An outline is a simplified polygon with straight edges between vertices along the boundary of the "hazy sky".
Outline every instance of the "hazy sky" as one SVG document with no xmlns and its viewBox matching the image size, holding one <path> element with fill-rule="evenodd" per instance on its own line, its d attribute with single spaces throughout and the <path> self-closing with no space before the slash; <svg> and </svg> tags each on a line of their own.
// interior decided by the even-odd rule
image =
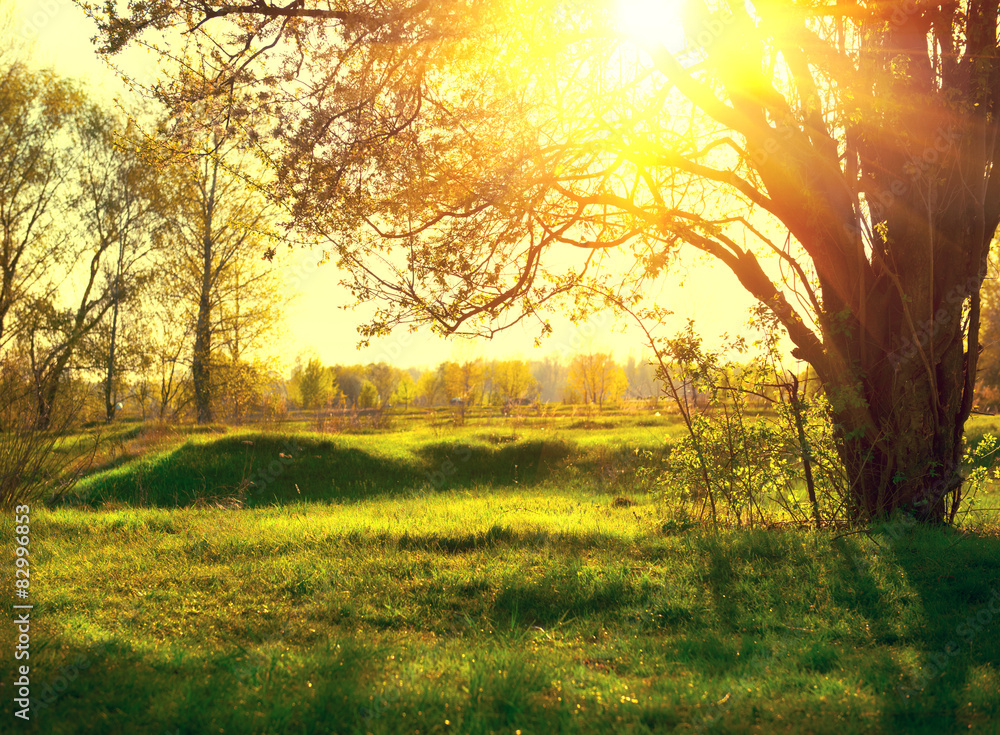
<svg viewBox="0 0 1000 735">
<path fill-rule="evenodd" d="M 598 315 L 582 328 L 558 317 L 552 320 L 555 331 L 538 349 L 533 344 L 538 329 L 516 328 L 491 341 L 443 340 L 423 330 L 415 334 L 401 330 L 360 352 L 354 348 L 358 340 L 356 328 L 367 310 L 341 310 L 351 297 L 336 286 L 337 272 L 333 265 L 316 266 L 320 254 L 301 250 L 294 255 L 292 285 L 298 295 L 288 312 L 276 357 L 287 368 L 302 351 L 313 350 L 328 364 L 386 360 L 401 366 L 429 366 L 453 356 L 516 357 L 530 358 L 547 354 L 567 355 L 577 351 L 612 350 L 620 359 L 645 353 L 642 335 L 635 328 L 619 329 L 608 315 Z M 15 31 L 31 42 L 37 62 L 55 67 L 62 74 L 84 79 L 95 92 L 111 101 L 115 97 L 129 98 L 125 86 L 94 53 L 90 39 L 95 30 L 80 9 L 69 0 L 15 0 Z M 701 333 L 712 343 L 722 331 L 732 334 L 746 332 L 747 310 L 752 301 L 729 271 L 698 266 L 690 268 L 682 288 L 679 277 L 655 297 L 675 313 L 671 322 L 662 326 L 662 334 L 670 335 L 682 328 L 688 316 L 694 317 Z M 153 79 L 157 74 L 156 58 L 138 49 L 117 56 L 115 62 L 130 73 Z"/>
</svg>

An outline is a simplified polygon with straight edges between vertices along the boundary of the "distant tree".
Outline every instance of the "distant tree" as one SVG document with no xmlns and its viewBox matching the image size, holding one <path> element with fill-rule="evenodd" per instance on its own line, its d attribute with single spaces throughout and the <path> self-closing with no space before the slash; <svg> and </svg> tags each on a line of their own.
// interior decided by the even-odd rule
<svg viewBox="0 0 1000 735">
<path fill-rule="evenodd" d="M 335 365 L 332 369 L 334 381 L 342 393 L 345 405 L 349 407 L 357 407 L 366 374 L 366 367 L 359 365 L 348 366 L 340 365 Z"/>
<path fill-rule="evenodd" d="M 367 370 L 367 377 L 374 385 L 380 398 L 380 407 L 383 407 L 390 402 L 401 377 L 401 371 L 391 366 L 384 362 L 369 364 Z"/>
<path fill-rule="evenodd" d="M 624 367 L 624 371 L 628 385 L 628 393 L 635 398 L 646 398 L 655 397 L 660 393 L 655 377 L 655 369 L 650 358 L 644 357 L 637 359 L 634 355 L 630 355 Z"/>
<path fill-rule="evenodd" d="M 532 373 L 539 385 L 540 399 L 545 402 L 556 402 L 561 400 L 564 395 L 568 373 L 568 369 L 557 357 L 548 356 L 541 360 L 532 362 Z"/>
<path fill-rule="evenodd" d="M 490 365 L 489 378 L 491 385 L 491 400 L 494 404 L 506 406 L 533 395 L 537 394 L 538 385 L 527 363 L 522 360 L 495 361 Z"/>
<path fill-rule="evenodd" d="M 380 397 L 376 386 L 369 380 L 365 380 L 362 385 L 358 401 L 358 407 L 364 409 L 375 408 L 380 406 Z"/>
<path fill-rule="evenodd" d="M 459 421 L 464 422 L 466 411 L 470 406 L 477 405 L 482 398 L 486 375 L 485 367 L 481 358 L 459 362 L 449 361 L 444 364 L 444 374 L 446 387 L 449 395 L 449 400 L 457 400 L 459 404 Z"/>
<path fill-rule="evenodd" d="M 481 358 L 459 362 L 449 361 L 444 364 L 444 377 L 449 400 L 458 398 L 465 406 L 477 404 L 482 395 L 485 379 L 485 367 Z"/>
<path fill-rule="evenodd" d="M 329 399 L 333 388 L 334 380 L 329 372 L 317 357 L 312 357 L 307 362 L 305 366 L 301 368 L 297 387 L 302 407 L 309 410 L 317 409 L 325 405 Z"/>
<path fill-rule="evenodd" d="M 445 365 L 441 364 L 438 368 L 427 370 L 421 374 L 417 382 L 416 392 L 417 398 L 423 405 L 434 406 L 449 400 L 445 377 Z"/>
<path fill-rule="evenodd" d="M 404 408 L 408 408 L 417 395 L 417 384 L 411 376 L 409 372 L 404 372 L 401 376 L 392 397 L 392 401 L 398 404 L 402 404 Z"/>
<path fill-rule="evenodd" d="M 568 384 L 570 388 L 580 395 L 584 403 L 593 403 L 603 408 L 604 403 L 618 400 L 627 388 L 627 380 L 624 372 L 614 361 L 609 353 L 590 353 L 576 356 L 570 366 Z"/>
</svg>

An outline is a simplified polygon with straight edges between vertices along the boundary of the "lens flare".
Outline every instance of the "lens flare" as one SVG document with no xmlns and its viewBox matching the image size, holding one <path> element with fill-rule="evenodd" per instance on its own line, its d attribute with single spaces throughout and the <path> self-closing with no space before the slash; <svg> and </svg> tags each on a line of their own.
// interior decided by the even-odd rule
<svg viewBox="0 0 1000 735">
<path fill-rule="evenodd" d="M 643 46 L 663 45 L 674 54 L 684 50 L 686 43 L 685 36 L 681 21 L 681 7 L 684 0 L 618 0 L 621 31 Z"/>
</svg>

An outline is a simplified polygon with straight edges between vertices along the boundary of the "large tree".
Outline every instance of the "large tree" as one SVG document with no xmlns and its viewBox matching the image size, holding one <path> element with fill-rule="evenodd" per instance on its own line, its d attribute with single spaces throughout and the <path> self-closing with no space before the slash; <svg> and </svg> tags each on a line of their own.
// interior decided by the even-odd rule
<svg viewBox="0 0 1000 735">
<path fill-rule="evenodd" d="M 120 146 L 121 122 L 104 110 L 75 96 L 38 102 L 42 105 L 57 105 L 74 108 L 72 127 L 62 130 L 58 146 L 67 150 L 53 159 L 59 163 L 58 185 L 32 204 L 33 216 L 42 216 L 42 202 L 49 223 L 38 247 L 31 247 L 30 223 L 24 224 L 25 237 L 4 252 L 4 269 L 20 287 L 11 289 L 6 298 L 12 299 L 17 343 L 30 364 L 38 429 L 48 429 L 56 401 L 73 368 L 99 369 L 104 375 L 107 420 L 114 416 L 116 369 L 122 361 L 118 337 L 122 305 L 149 275 L 141 273 L 143 258 L 149 252 L 152 204 L 157 199 L 150 166 L 126 146 Z M 107 337 L 99 364 L 93 363 L 93 348 L 101 336 Z M 16 276 L 35 270 L 46 275 L 32 285 Z M 35 132 L 42 137 L 35 154 L 43 158 L 47 132 Z M 4 161 L 11 169 L 19 166 L 17 155 Z M 40 180 L 48 185 L 49 174 Z"/>
<path fill-rule="evenodd" d="M 106 423 L 112 422 L 116 415 L 124 373 L 142 366 L 146 359 L 144 337 L 138 333 L 138 321 L 129 311 L 138 308 L 139 295 L 155 276 L 150 257 L 156 243 L 157 228 L 162 225 L 165 200 L 159 193 L 159 183 L 154 164 L 143 152 L 141 141 L 135 139 L 132 125 L 95 106 L 85 117 L 77 153 L 83 164 L 79 177 L 79 192 L 74 202 L 85 231 L 93 234 L 105 254 L 102 268 L 109 306 L 105 321 L 93 330 L 89 340 L 96 366 L 102 373 Z"/>
<path fill-rule="evenodd" d="M 66 228 L 60 226 L 66 218 L 68 181 L 75 170 L 71 138 L 79 120 L 79 112 L 85 98 L 71 83 L 46 70 L 34 69 L 18 58 L 0 58 L 0 346 L 6 345 L 17 332 L 17 324 L 11 319 L 16 305 L 28 296 L 47 297 L 55 293 L 59 279 L 53 276 L 71 261 Z"/>
<path fill-rule="evenodd" d="M 645 39 L 640 52 L 604 3 L 568 0 L 536 2 L 316 2 L 220 4 L 192 1 L 133 3 L 128 17 L 95 11 L 109 52 L 147 29 L 180 25 L 214 36 L 220 47 L 205 90 L 233 101 L 233 114 L 213 122 L 238 126 L 248 98 L 257 95 L 279 120 L 268 136 L 248 129 L 247 139 L 275 156 L 276 191 L 292 202 L 298 222 L 334 239 L 340 261 L 351 268 L 356 296 L 382 304 L 366 334 L 380 334 L 398 323 L 429 322 L 444 332 L 486 332 L 538 311 L 552 297 L 592 279 L 601 254 L 615 246 L 635 257 L 624 288 L 591 281 L 589 294 L 608 290 L 613 302 L 655 319 L 634 300 L 684 246 L 702 252 L 730 270 L 787 333 L 796 355 L 814 368 L 828 395 L 856 517 L 882 516 L 904 508 L 923 520 L 945 520 L 961 501 L 962 432 L 972 404 L 979 345 L 980 291 L 991 240 L 1000 220 L 1000 179 L 992 179 L 1000 85 L 997 0 L 811 2 L 685 3 L 686 48 L 671 48 L 677 34 Z M 584 265 L 569 266 L 560 254 L 569 244 L 582 248 Z"/>
<path fill-rule="evenodd" d="M 183 306 L 184 319 L 189 323 L 193 341 L 190 357 L 196 419 L 201 423 L 213 421 L 213 369 L 216 363 L 238 366 L 245 362 L 245 352 L 259 346 L 277 324 L 278 308 L 283 300 L 275 266 L 261 257 L 270 238 L 270 212 L 265 201 L 248 186 L 237 168 L 241 157 L 234 154 L 233 144 L 214 132 L 198 141 L 200 156 L 172 162 L 173 179 L 167 184 L 174 188 L 173 207 L 169 218 L 171 246 L 166 249 L 170 254 L 164 264 L 166 291 Z"/>
</svg>

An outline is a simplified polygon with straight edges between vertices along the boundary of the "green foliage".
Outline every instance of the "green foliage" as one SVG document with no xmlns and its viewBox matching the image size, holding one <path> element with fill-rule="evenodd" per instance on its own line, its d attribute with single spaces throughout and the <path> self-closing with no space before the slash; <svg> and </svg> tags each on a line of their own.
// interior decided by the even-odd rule
<svg viewBox="0 0 1000 735">
<path fill-rule="evenodd" d="M 367 370 L 361 365 L 347 366 L 336 365 L 332 369 L 336 385 L 343 395 L 346 406 L 351 407 L 357 406 Z"/>
<path fill-rule="evenodd" d="M 601 425 L 569 429 L 578 419 L 565 410 L 538 427 L 483 422 L 441 437 L 425 418 L 407 431 L 356 436 L 227 431 L 224 427 L 138 428 L 120 434 L 123 451 L 85 480 L 67 506 L 32 514 L 33 569 L 45 583 L 32 588 L 37 629 L 46 631 L 46 675 L 32 688 L 34 731 L 62 735 L 100 717 L 111 731 L 343 732 L 360 733 L 435 732 L 565 732 L 742 731 L 750 721 L 771 732 L 827 732 L 966 731 L 999 718 L 1000 638 L 993 635 L 1000 559 L 995 514 L 962 517 L 967 533 L 897 524 L 843 537 L 830 531 L 710 529 L 696 518 L 698 505 L 674 503 L 668 471 L 681 436 L 678 418 L 605 412 Z M 985 468 L 997 444 L 986 437 L 973 452 Z M 992 533 L 970 533 L 983 518 L 992 518 Z M 9 587 L 0 601 L 14 604 Z"/>
<path fill-rule="evenodd" d="M 537 394 L 538 388 L 537 382 L 532 374 L 528 363 L 523 360 L 494 361 L 489 367 L 488 378 L 490 389 L 490 402 L 494 405 L 508 406 L 513 403 Z"/>
<path fill-rule="evenodd" d="M 242 360 L 235 360 L 219 354 L 213 362 L 211 374 L 213 407 L 220 419 L 224 420 L 233 425 L 239 425 L 251 418 L 262 420 L 273 417 L 278 408 L 274 400 L 276 376 L 269 372 L 259 361 L 249 362 Z"/>
<path fill-rule="evenodd" d="M 324 406 L 330 398 L 331 392 L 335 385 L 326 369 L 318 358 L 313 357 L 309 359 L 305 366 L 301 371 L 297 384 L 297 388 L 301 401 L 301 406 L 306 409 L 311 410 Z M 293 379 L 297 376 L 293 375 Z"/>
<path fill-rule="evenodd" d="M 821 524 L 823 520 L 846 521 L 846 487 L 836 450 L 828 405 L 822 395 L 808 393 L 808 384 L 800 390 L 798 376 L 785 377 L 774 367 L 778 362 L 774 329 L 755 346 L 764 350 L 759 356 L 743 364 L 725 358 L 721 352 L 705 350 L 691 320 L 685 330 L 656 351 L 661 363 L 659 375 L 685 422 L 687 433 L 672 450 L 666 476 L 671 479 L 667 492 L 685 500 L 697 499 L 709 506 L 713 522 L 723 521 L 738 526 L 765 523 L 775 506 L 797 521 Z M 742 337 L 728 347 L 738 354 L 748 349 Z M 673 371 L 664 360 L 672 360 Z"/>
<path fill-rule="evenodd" d="M 414 401 L 417 396 L 417 385 L 409 373 L 402 373 L 391 399 L 396 404 L 401 404 L 405 409 Z"/>
<path fill-rule="evenodd" d="M 358 400 L 358 406 L 363 409 L 375 408 L 379 406 L 380 399 L 378 390 L 371 381 L 365 380 L 362 385 Z"/>
</svg>

